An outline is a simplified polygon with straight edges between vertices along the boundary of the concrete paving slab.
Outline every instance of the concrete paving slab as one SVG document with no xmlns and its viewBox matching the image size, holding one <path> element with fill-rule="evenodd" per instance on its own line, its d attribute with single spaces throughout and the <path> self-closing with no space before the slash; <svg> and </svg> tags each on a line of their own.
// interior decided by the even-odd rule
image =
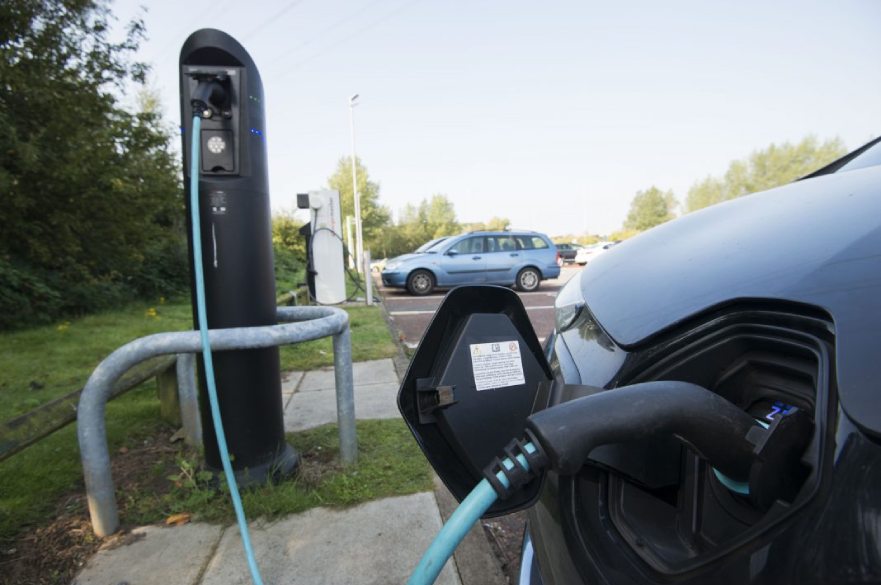
<svg viewBox="0 0 881 585">
<path fill-rule="evenodd" d="M 388 359 L 375 360 L 353 363 L 353 376 L 355 385 L 391 382 L 397 383 L 398 381 L 392 360 Z M 335 389 L 334 368 L 324 368 L 307 372 L 297 391 L 306 392 Z"/>
<path fill-rule="evenodd" d="M 254 524 L 251 535 L 264 582 L 283 583 L 291 585 L 380 585 L 404 583 L 441 526 L 437 505 L 432 494 L 426 492 L 406 496 L 377 500 L 344 510 L 316 508 L 271 524 Z M 232 527 L 226 531 L 214 557 L 209 563 L 201 585 L 248 585 L 250 580 L 238 530 Z M 456 585 L 460 583 L 453 563 L 449 561 L 436 582 L 445 585 Z"/>
<path fill-rule="evenodd" d="M 285 431 L 294 432 L 316 427 L 324 424 L 337 422 L 336 392 L 311 391 L 309 392 L 298 392 L 293 395 L 284 412 Z M 355 411 L 356 419 L 394 419 L 400 417 L 396 402 L 399 385 L 395 382 L 366 385 L 356 385 L 354 389 Z"/>
<path fill-rule="evenodd" d="M 281 379 L 281 389 L 284 396 L 295 392 L 304 374 L 302 371 L 288 371 L 286 372 L 282 372 Z"/>
<path fill-rule="evenodd" d="M 322 368 L 324 369 L 308 371 L 299 386 L 298 392 L 311 392 L 325 390 L 333 390 L 335 387 L 334 368 Z"/>
<path fill-rule="evenodd" d="M 122 582 L 131 585 L 167 585 L 171 583 L 183 585 L 196 585 L 203 570 L 211 558 L 224 530 L 219 526 L 199 523 L 170 528 L 149 526 L 133 529 L 132 534 L 138 540 L 115 549 L 100 551 L 92 558 L 74 581 L 72 585 L 115 585 Z"/>
<path fill-rule="evenodd" d="M 398 383 L 398 378 L 391 358 L 386 359 L 358 362 L 353 364 L 353 375 L 355 384 Z"/>
</svg>

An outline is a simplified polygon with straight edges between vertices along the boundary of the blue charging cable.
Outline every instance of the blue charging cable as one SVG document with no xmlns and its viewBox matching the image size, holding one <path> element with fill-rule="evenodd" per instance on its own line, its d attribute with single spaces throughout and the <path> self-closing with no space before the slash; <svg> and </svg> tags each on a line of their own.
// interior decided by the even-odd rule
<svg viewBox="0 0 881 585">
<path fill-rule="evenodd" d="M 461 503 L 448 520 L 424 554 L 408 581 L 408 585 L 428 585 L 434 583 L 444 565 L 469 530 L 483 515 L 496 500 L 498 495 L 488 480 L 482 479 Z M 517 454 L 516 461 L 525 470 L 529 471 L 529 464 L 523 454 Z M 510 484 L 506 475 L 500 470 L 495 476 L 506 489 Z M 515 463 L 509 458 L 502 460 L 502 465 L 509 470 L 514 469 Z M 526 442 L 523 448 L 530 454 L 535 452 L 537 447 L 531 442 Z"/>
<path fill-rule="evenodd" d="M 218 402 L 211 349 L 208 334 L 207 318 L 199 209 L 199 182 L 201 117 L 194 116 L 192 125 L 190 199 L 197 311 L 205 374 L 211 413 L 225 477 L 229 488 L 252 580 L 255 585 L 263 584 L 252 546 L 247 521 L 229 455 Z M 408 581 L 408 585 L 429 585 L 434 583 L 441 570 L 465 535 L 497 499 L 497 493 L 487 480 L 483 479 L 461 503 L 427 549 Z M 506 489 L 511 484 L 504 472 L 500 471 L 495 476 Z M 515 460 L 524 469 L 529 471 L 529 465 L 524 455 L 518 454 Z M 501 464 L 508 470 L 514 469 L 515 463 L 506 457 Z M 528 441 L 523 448 L 530 454 L 536 451 L 534 444 Z"/>
<path fill-rule="evenodd" d="M 190 193 L 190 200 L 197 311 L 206 382 L 213 424 L 226 480 L 235 512 L 252 580 L 255 585 L 264 585 L 256 561 L 251 543 L 249 530 L 237 484 L 230 460 L 218 402 L 212 356 L 208 334 L 204 272 L 202 262 L 202 253 L 201 230 L 199 212 L 199 182 L 201 118 L 194 115 L 192 128 Z"/>
</svg>

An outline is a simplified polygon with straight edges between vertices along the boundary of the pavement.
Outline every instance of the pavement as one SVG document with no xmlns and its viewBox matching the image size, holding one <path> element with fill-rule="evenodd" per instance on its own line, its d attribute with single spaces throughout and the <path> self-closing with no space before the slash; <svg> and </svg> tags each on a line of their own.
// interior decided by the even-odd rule
<svg viewBox="0 0 881 585">
<path fill-rule="evenodd" d="M 344 509 L 315 508 L 273 522 L 251 521 L 251 539 L 265 584 L 370 585 L 404 583 L 456 503 L 438 480 L 434 491 L 381 499 Z M 193 523 L 178 527 L 148 526 L 133 529 L 126 545 L 96 553 L 74 581 L 74 585 L 193 585 L 246 584 L 251 583 L 237 527 Z M 299 431 L 336 421 L 336 410 L 333 368 L 284 374 L 282 387 L 286 431 Z M 356 419 L 399 419 L 396 397 L 404 359 L 397 358 L 353 363 Z M 435 582 L 446 585 L 502 585 L 507 582 L 480 525 L 475 526 Z"/>
</svg>

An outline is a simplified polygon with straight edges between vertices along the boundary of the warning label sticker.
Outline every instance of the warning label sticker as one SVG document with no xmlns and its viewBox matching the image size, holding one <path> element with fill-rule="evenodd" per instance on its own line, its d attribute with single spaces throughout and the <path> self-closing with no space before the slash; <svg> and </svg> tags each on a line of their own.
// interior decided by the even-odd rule
<svg viewBox="0 0 881 585">
<path fill-rule="evenodd" d="M 518 385 L 525 383 L 522 361 L 518 341 L 501 342 L 474 344 L 470 344 L 470 350 L 474 377 L 476 388 L 479 391 Z"/>
</svg>

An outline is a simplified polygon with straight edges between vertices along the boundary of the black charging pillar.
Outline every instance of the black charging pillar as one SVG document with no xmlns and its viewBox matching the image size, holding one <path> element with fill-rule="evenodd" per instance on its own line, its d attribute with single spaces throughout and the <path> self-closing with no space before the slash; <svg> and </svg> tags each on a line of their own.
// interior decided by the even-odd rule
<svg viewBox="0 0 881 585">
<path fill-rule="evenodd" d="M 180 53 L 181 108 L 187 217 L 190 213 L 190 183 L 192 116 L 201 116 L 201 176 L 199 182 L 199 200 L 208 325 L 212 329 L 276 324 L 276 305 L 262 82 L 254 62 L 242 46 L 230 36 L 218 30 L 202 29 L 189 36 Z M 285 441 L 278 347 L 239 351 L 215 352 L 213 358 L 220 409 L 233 467 L 243 482 L 262 482 L 271 474 L 287 475 L 296 471 L 300 458 Z M 209 466 L 219 470 L 221 461 L 209 408 L 203 362 L 199 359 L 199 383 L 205 457 Z M 188 234 L 192 259 L 192 227 L 188 221 Z M 193 292 L 194 322 L 196 300 Z"/>
</svg>

